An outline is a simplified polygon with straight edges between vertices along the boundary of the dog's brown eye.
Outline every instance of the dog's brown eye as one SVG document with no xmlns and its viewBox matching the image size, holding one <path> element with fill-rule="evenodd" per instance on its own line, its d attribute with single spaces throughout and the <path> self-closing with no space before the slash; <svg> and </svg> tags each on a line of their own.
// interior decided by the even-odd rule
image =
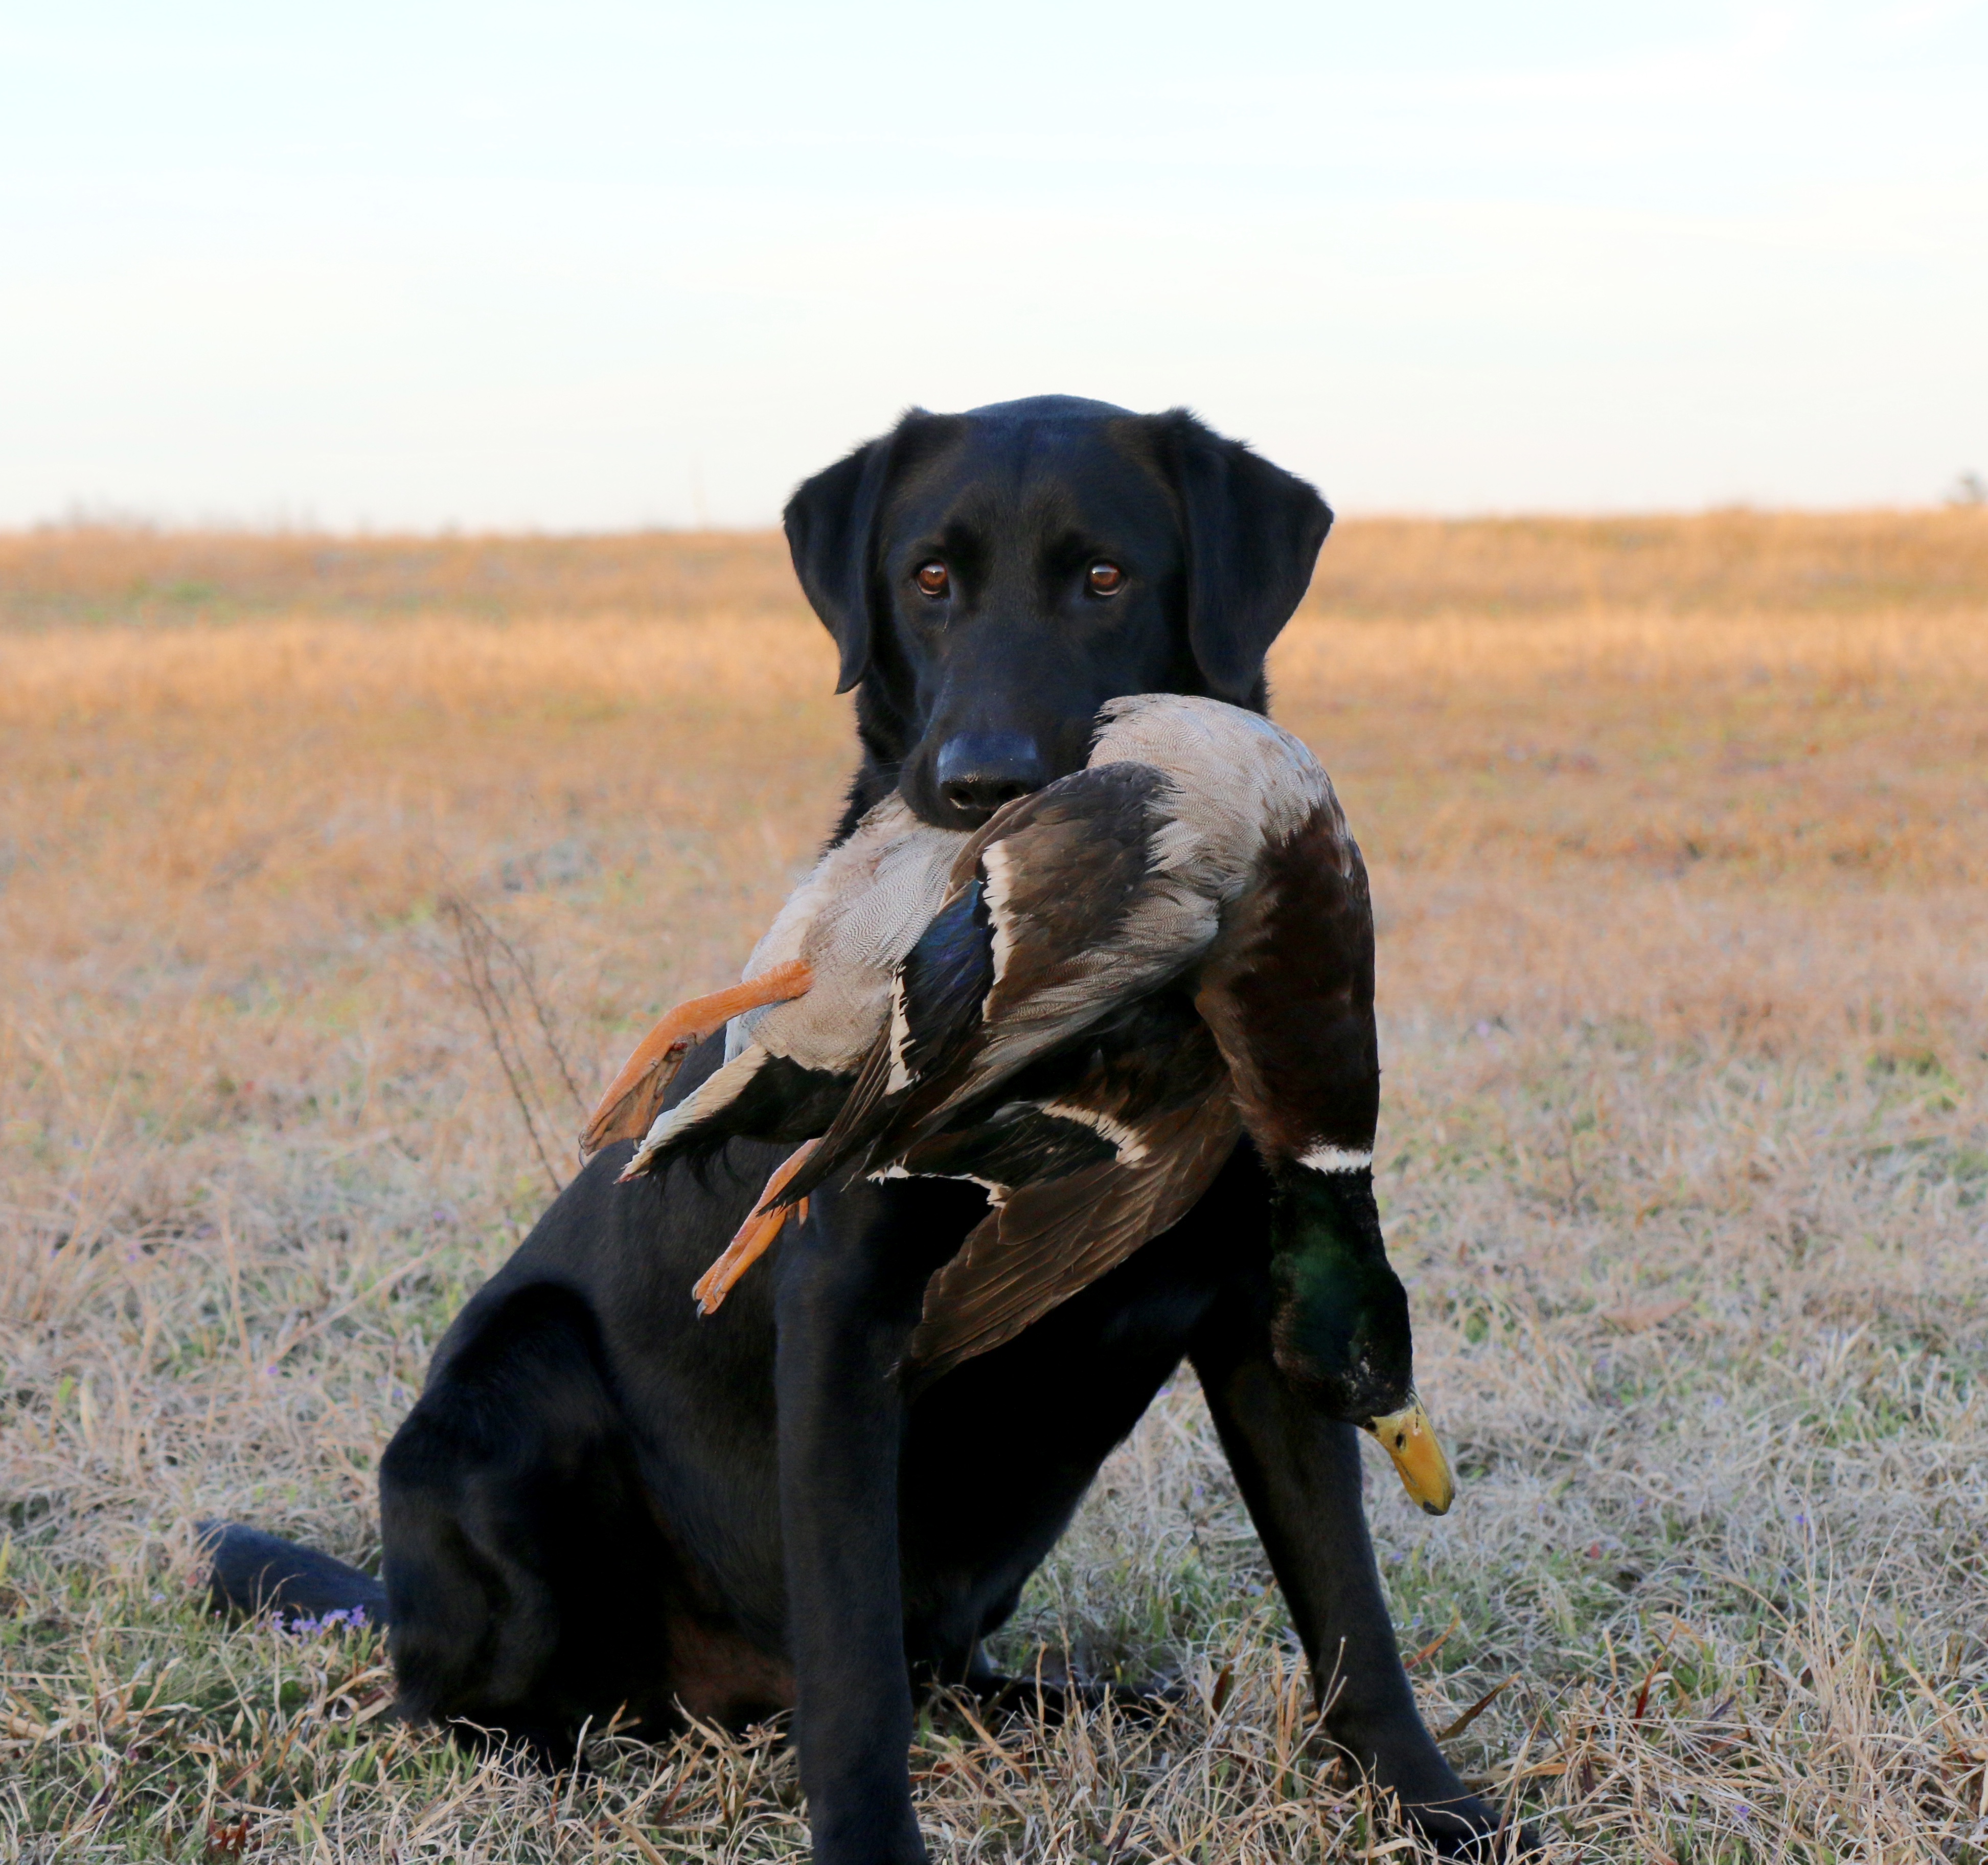
<svg viewBox="0 0 1988 1865">
<path fill-rule="evenodd" d="M 1124 574 L 1119 566 L 1107 561 L 1101 561 L 1091 565 L 1088 574 L 1089 586 L 1093 594 L 1106 596 L 1116 594 L 1125 581 Z"/>
<path fill-rule="evenodd" d="M 921 565 L 916 572 L 915 580 L 922 594 L 931 598 L 942 597 L 949 592 L 949 577 L 945 564 L 933 560 Z"/>
</svg>

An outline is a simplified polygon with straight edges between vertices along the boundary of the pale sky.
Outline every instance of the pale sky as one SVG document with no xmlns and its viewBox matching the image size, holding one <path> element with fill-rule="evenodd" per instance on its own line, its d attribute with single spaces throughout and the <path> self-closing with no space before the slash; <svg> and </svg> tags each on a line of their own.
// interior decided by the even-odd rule
<svg viewBox="0 0 1988 1865">
<path fill-rule="evenodd" d="M 1183 403 L 1316 481 L 1342 510 L 1461 511 L 1932 503 L 1966 469 L 1988 473 L 1988 4 L 1796 6 L 1118 3 L 705 5 L 136 4 L 0 0 L 0 525 L 93 512 L 185 521 L 566 528 L 771 521 L 793 482 L 917 404 L 941 409 L 1051 391 L 1155 408 Z"/>
</svg>

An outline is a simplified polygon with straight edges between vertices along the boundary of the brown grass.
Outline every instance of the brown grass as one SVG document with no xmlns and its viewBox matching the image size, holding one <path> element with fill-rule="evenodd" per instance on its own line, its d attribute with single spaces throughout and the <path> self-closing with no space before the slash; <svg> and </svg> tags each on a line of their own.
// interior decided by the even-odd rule
<svg viewBox="0 0 1988 1865">
<path fill-rule="evenodd" d="M 1988 1857 L 1988 523 L 1965 513 L 1344 526 L 1273 667 L 1281 713 L 1327 757 L 1372 861 L 1381 918 L 1388 1218 L 1415 1297 L 1425 1386 L 1465 1479 L 1457 1511 L 1426 1522 L 1378 1471 L 1371 1501 L 1402 1633 L 1438 1727 L 1510 1679 L 1452 1752 L 1545 1820 L 1567 1858 Z M 725 979 L 831 820 L 850 753 L 830 654 L 769 538 L 368 540 L 64 533 L 0 538 L 0 1493 L 10 1526 L 0 1578 L 0 1843 L 22 1857 L 482 1859 L 788 1858 L 802 1840 L 789 1758 L 702 1737 L 660 1752 L 604 1735 L 592 1777 L 548 1783 L 375 1721 L 385 1683 L 374 1643 L 211 1624 L 190 1600 L 189 1521 L 225 1512 L 360 1557 L 374 1547 L 373 1464 L 449 1315 L 529 1224 L 549 1188 L 484 1018 L 494 993 L 536 1121 L 576 1124 L 556 1049 L 587 1093 L 659 1006 Z M 1007 1640 L 1014 1662 L 1182 1676 L 1193 1701 L 1156 1734 L 1094 1718 L 1060 1730 L 933 1718 L 915 1756 L 928 1833 L 958 1857 L 1368 1857 L 1392 1829 L 1318 1752 L 1278 1603 L 1190 1382 L 1181 1383 L 1115 1459 Z M 478 1008 L 451 902 L 488 923 Z"/>
</svg>

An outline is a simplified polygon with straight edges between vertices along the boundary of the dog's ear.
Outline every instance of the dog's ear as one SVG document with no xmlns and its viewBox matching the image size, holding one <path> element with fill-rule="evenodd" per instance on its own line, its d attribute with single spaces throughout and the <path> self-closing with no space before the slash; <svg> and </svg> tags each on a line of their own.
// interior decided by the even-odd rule
<svg viewBox="0 0 1988 1865">
<path fill-rule="evenodd" d="M 898 441 L 918 411 L 913 411 L 892 432 L 857 448 L 842 460 L 808 479 L 798 487 L 785 507 L 783 520 L 793 565 L 806 596 L 838 645 L 841 657 L 837 692 L 847 692 L 860 681 L 869 665 L 876 620 L 874 587 L 877 521 Z"/>
<path fill-rule="evenodd" d="M 1187 536 L 1189 642 L 1202 676 L 1215 697 L 1246 704 L 1256 688 L 1266 652 L 1305 593 L 1334 515 L 1311 485 L 1258 456 L 1242 442 L 1222 438 L 1183 408 L 1161 416 L 1171 472 L 1182 506 Z"/>
</svg>

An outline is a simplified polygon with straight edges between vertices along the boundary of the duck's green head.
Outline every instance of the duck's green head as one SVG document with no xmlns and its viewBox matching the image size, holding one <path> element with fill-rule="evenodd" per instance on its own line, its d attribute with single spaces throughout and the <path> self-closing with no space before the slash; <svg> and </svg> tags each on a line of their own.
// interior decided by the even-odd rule
<svg viewBox="0 0 1988 1865">
<path fill-rule="evenodd" d="M 1332 1415 L 1372 1432 L 1388 1450 L 1411 1495 L 1429 1513 L 1442 1514 L 1454 1498 L 1454 1481 L 1413 1384 L 1412 1339 L 1406 1291 L 1388 1261 L 1373 1190 L 1371 1163 L 1362 1162 L 1326 1169 L 1296 1162 L 1276 1172 L 1272 1220 L 1273 1343 L 1279 1366 L 1293 1379 L 1315 1393 Z"/>
</svg>

